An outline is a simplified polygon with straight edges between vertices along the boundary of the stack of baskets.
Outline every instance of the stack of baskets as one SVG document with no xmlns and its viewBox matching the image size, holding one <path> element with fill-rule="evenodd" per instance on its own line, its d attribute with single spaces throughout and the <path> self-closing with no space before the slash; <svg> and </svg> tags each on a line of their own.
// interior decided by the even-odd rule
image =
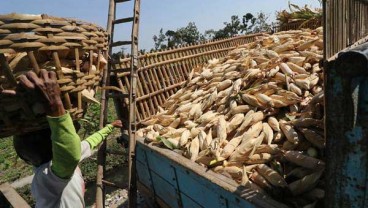
<svg viewBox="0 0 368 208">
<path fill-rule="evenodd" d="M 8 15 L 0 15 L 0 138 L 34 131 L 40 129 L 45 128 L 47 124 L 44 111 L 38 97 L 30 93 L 20 89 L 18 83 L 18 77 L 31 69 L 38 74 L 41 69 L 52 70 L 56 72 L 58 77 L 58 82 L 61 88 L 64 106 L 71 114 L 73 119 L 77 119 L 81 117 L 86 109 L 87 103 L 91 101 L 96 101 L 94 98 L 95 90 L 101 80 L 104 68 L 107 63 L 105 57 L 108 45 L 108 35 L 102 28 L 93 24 L 71 19 L 59 18 L 43 15 L 10 14 Z"/>
</svg>

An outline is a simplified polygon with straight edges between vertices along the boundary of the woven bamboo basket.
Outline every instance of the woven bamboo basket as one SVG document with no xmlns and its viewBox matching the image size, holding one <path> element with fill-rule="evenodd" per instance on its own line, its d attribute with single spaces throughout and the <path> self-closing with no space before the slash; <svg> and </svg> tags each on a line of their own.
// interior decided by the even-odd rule
<svg viewBox="0 0 368 208">
<path fill-rule="evenodd" d="M 64 106 L 70 113 L 75 120 L 81 117 L 88 106 L 88 102 L 97 102 L 94 98 L 95 91 L 102 77 L 103 70 L 106 64 L 105 56 L 107 51 L 108 35 L 101 27 L 78 20 L 53 17 L 46 15 L 14 14 L 0 15 L 0 138 L 34 131 L 40 129 L 45 128 L 47 124 L 44 111 L 38 97 L 31 93 L 20 89 L 18 83 L 18 77 L 31 69 L 38 75 L 41 69 L 52 70 L 57 73 L 59 83 L 62 93 Z"/>
</svg>

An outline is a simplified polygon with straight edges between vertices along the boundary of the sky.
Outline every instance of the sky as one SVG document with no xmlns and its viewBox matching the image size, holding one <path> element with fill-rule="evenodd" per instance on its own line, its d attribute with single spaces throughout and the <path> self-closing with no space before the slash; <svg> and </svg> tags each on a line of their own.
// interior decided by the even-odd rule
<svg viewBox="0 0 368 208">
<path fill-rule="evenodd" d="M 271 20 L 275 20 L 275 12 L 288 8 L 288 0 L 190 0 L 141 0 L 141 16 L 140 25 L 139 48 L 148 50 L 154 47 L 154 43 L 152 39 L 153 35 L 158 34 L 161 27 L 165 31 L 171 29 L 172 31 L 185 26 L 190 22 L 195 22 L 201 33 L 209 29 L 219 29 L 223 27 L 223 23 L 230 20 L 231 15 L 237 15 L 242 16 L 248 12 L 255 14 L 261 11 L 269 15 Z M 54 16 L 76 18 L 97 24 L 105 28 L 107 23 L 108 4 L 109 0 L 0 0 L 0 14 L 5 14 L 14 12 L 32 14 L 48 14 Z M 131 25 L 118 25 L 115 30 L 115 40 L 126 40 L 130 37 Z M 117 18 L 128 17 L 132 15 L 133 3 L 118 3 L 117 10 Z M 291 0 L 291 3 L 299 5 L 310 5 L 313 7 L 320 7 L 319 0 Z"/>
</svg>

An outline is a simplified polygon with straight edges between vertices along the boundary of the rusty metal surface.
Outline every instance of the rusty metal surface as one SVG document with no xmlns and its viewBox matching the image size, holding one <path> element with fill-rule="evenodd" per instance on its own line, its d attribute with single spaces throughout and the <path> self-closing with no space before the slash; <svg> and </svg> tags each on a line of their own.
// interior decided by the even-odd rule
<svg viewBox="0 0 368 208">
<path fill-rule="evenodd" d="M 327 156 L 326 185 L 326 207 L 336 208 L 343 207 L 368 207 L 368 42 L 355 48 L 339 54 L 336 60 L 329 63 L 326 72 L 326 101 L 325 105 L 326 111 L 326 133 L 327 145 L 326 152 Z"/>
</svg>

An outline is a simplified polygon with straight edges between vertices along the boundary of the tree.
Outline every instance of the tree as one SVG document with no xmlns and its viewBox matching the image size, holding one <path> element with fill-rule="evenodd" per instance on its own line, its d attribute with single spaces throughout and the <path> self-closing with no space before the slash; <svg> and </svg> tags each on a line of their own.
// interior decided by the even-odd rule
<svg viewBox="0 0 368 208">
<path fill-rule="evenodd" d="M 187 26 L 185 27 L 180 28 L 175 31 L 173 30 L 168 30 L 164 33 L 163 34 L 163 29 L 160 30 L 159 35 L 155 35 L 154 34 L 153 39 L 155 43 L 155 49 L 164 49 L 181 45 L 195 43 L 205 39 L 204 35 L 201 34 L 198 29 L 194 22 L 189 22 Z M 164 43 L 167 41 L 167 44 Z"/>
<path fill-rule="evenodd" d="M 162 49 L 168 48 L 166 47 L 168 46 L 163 43 L 166 41 L 166 37 L 164 33 L 163 32 L 163 28 L 161 28 L 158 36 L 154 35 L 153 38 L 155 45 L 155 50 Z"/>
</svg>

